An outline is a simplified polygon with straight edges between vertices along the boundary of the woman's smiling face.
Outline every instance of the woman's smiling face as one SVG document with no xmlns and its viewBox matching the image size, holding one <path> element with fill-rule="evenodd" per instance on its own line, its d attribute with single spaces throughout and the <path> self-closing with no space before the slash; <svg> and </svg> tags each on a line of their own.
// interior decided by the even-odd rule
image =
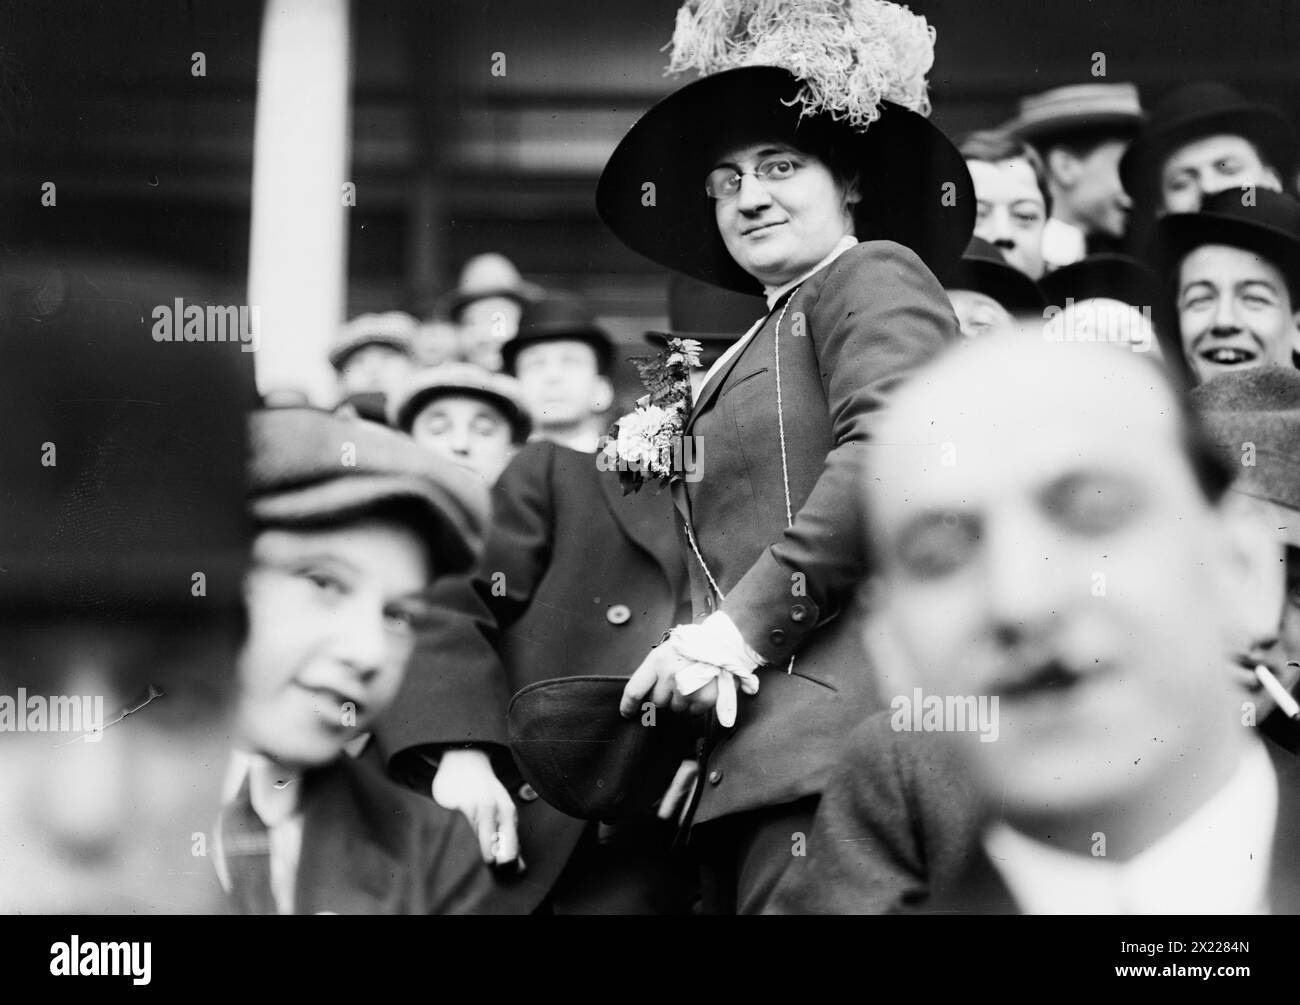
<svg viewBox="0 0 1300 1005">
<path fill-rule="evenodd" d="M 857 201 L 837 180 L 824 162 L 785 143 L 761 142 L 733 148 L 718 159 L 709 177 L 718 181 L 730 171 L 741 174 L 738 192 L 715 199 L 715 219 L 726 248 L 738 265 L 766 286 L 778 286 L 798 278 L 825 258 L 844 235 L 853 233 L 852 203 Z M 759 167 L 774 168 L 766 181 L 758 179 L 753 172 Z"/>
</svg>

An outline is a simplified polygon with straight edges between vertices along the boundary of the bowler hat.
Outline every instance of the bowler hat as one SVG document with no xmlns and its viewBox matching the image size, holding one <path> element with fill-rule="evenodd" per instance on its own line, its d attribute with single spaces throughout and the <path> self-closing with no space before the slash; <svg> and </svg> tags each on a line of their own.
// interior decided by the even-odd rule
<svg viewBox="0 0 1300 1005">
<path fill-rule="evenodd" d="M 1158 188 L 1161 171 L 1168 156 L 1191 142 L 1214 135 L 1223 134 L 1243 137 L 1256 145 L 1263 158 L 1285 177 L 1289 176 L 1296 158 L 1296 135 L 1288 119 L 1273 106 L 1248 100 L 1233 88 L 1217 82 L 1202 82 L 1185 85 L 1168 95 L 1152 109 L 1148 121 L 1130 145 L 1120 162 L 1119 171 L 1125 190 L 1136 199 L 1147 198 Z"/>
<path fill-rule="evenodd" d="M 414 357 L 414 340 L 419 324 L 411 315 L 398 311 L 361 315 L 347 322 L 340 330 L 330 350 L 329 361 L 335 369 L 341 369 L 352 354 L 369 345 L 385 345 L 409 357 Z"/>
<path fill-rule="evenodd" d="M 1188 393 L 1188 401 L 1201 418 L 1212 441 L 1219 447 L 1232 469 L 1238 472 L 1237 489 L 1293 511 L 1294 516 L 1285 525 L 1288 542 L 1300 548 L 1300 372 L 1290 367 L 1268 365 L 1217 375 Z M 1242 463 L 1248 449 L 1251 463 Z"/>
<path fill-rule="evenodd" d="M 574 676 L 541 681 L 527 686 L 512 697 L 507 710 L 508 734 L 511 751 L 525 780 L 551 805 L 569 815 L 585 819 L 612 820 L 647 812 L 665 792 L 684 756 L 689 756 L 689 719 L 659 708 L 631 720 L 621 717 L 618 706 L 628 678 L 615 676 Z"/>
<path fill-rule="evenodd" d="M 1138 308 L 1155 306 L 1162 298 L 1156 274 L 1138 259 L 1118 253 L 1097 253 L 1057 269 L 1045 276 L 1039 284 L 1049 303 L 1063 308 L 1068 300 L 1079 301 L 1095 298 L 1113 299 Z"/>
<path fill-rule="evenodd" d="M 607 333 L 596 323 L 583 302 L 568 294 L 548 292 L 525 304 L 515 336 L 505 343 L 501 349 L 504 370 L 513 376 L 518 353 L 525 347 L 547 341 L 566 340 L 580 341 L 591 346 L 596 354 L 599 373 L 608 374 L 612 357 L 612 342 Z"/>
<path fill-rule="evenodd" d="M 656 104 L 632 125 L 606 164 L 597 186 L 596 209 L 602 220 L 626 246 L 662 266 L 737 292 L 760 294 L 764 286 L 732 259 L 717 228 L 713 203 L 705 191 L 706 176 L 729 146 L 768 140 L 783 141 L 825 160 L 828 150 L 857 172 L 862 199 L 854 207 L 855 234 L 859 240 L 891 240 L 911 248 L 936 274 L 960 257 L 973 231 L 975 206 L 973 187 L 964 159 L 949 139 L 924 116 L 885 99 L 879 103 L 879 118 L 859 130 L 825 110 L 807 115 L 798 102 L 804 83 L 789 70 L 775 66 L 753 65 L 724 70 L 688 83 Z"/>
<path fill-rule="evenodd" d="M 283 408 L 255 411 L 250 418 L 249 511 L 256 525 L 308 529 L 348 523 L 390 503 L 406 503 L 409 523 L 429 545 L 437 573 L 465 571 L 477 558 L 488 511 L 486 490 L 475 473 L 418 446 L 408 438 L 375 423 L 308 408 Z"/>
<path fill-rule="evenodd" d="M 450 394 L 459 394 L 481 399 L 502 413 L 511 426 L 513 443 L 522 443 L 527 440 L 532 424 L 518 381 L 509 375 L 492 372 L 471 363 L 448 363 L 416 371 L 388 406 L 389 423 L 396 429 L 409 433 L 420 411 L 432 400 Z"/>
<path fill-rule="evenodd" d="M 732 344 L 768 313 L 766 302 L 761 297 L 720 288 L 680 273 L 673 273 L 668 288 L 668 331 L 651 330 L 645 333 L 646 340 L 656 346 L 663 346 L 668 338 L 691 339 L 701 343 L 700 363 L 707 368 Z"/>
<path fill-rule="evenodd" d="M 1155 255 L 1159 270 L 1169 276 L 1174 275 L 1185 256 L 1196 248 L 1206 244 L 1223 244 L 1255 253 L 1281 270 L 1286 278 L 1294 298 L 1300 300 L 1300 202 L 1280 193 L 1264 189 L 1255 189 L 1248 193 L 1237 188 L 1207 196 L 1199 212 L 1166 215 L 1158 221 L 1155 239 Z"/>
<path fill-rule="evenodd" d="M 1143 116 L 1137 89 L 1133 84 L 1096 82 L 1059 87 L 1020 100 L 1018 116 L 1002 126 L 1003 130 L 1037 145 L 1049 145 L 1053 138 L 1083 131 L 1112 131 L 1118 136 L 1133 135 L 1141 125 Z"/>
<path fill-rule="evenodd" d="M 979 238 L 972 239 L 963 257 L 941 280 L 946 289 L 965 289 L 982 293 L 992 298 L 1013 315 L 1028 314 L 1040 316 L 1046 304 L 1043 293 L 1035 281 L 1018 269 L 1010 265 L 997 247 Z"/>
</svg>

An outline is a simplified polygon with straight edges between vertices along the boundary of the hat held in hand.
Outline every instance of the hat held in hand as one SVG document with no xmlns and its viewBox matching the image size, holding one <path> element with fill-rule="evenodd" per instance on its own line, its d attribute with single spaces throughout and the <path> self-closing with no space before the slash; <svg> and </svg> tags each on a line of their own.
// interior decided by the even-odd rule
<svg viewBox="0 0 1300 1005">
<path fill-rule="evenodd" d="M 537 682 L 519 691 L 511 700 L 507 713 L 510 748 L 525 780 L 550 804 L 566 814 L 583 819 L 611 820 L 648 813 L 666 791 L 684 757 L 689 756 L 689 720 L 662 708 L 630 720 L 619 715 L 619 701 L 629 678 L 617 676 L 575 676 Z"/>
</svg>

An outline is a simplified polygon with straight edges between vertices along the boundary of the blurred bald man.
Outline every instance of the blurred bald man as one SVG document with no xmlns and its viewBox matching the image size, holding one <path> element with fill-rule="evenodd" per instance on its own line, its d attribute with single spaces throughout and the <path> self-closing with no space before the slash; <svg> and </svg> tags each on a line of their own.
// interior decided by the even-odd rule
<svg viewBox="0 0 1300 1005">
<path fill-rule="evenodd" d="M 1300 835 L 1300 803 L 1286 758 L 1274 757 L 1240 718 L 1240 693 L 1230 667 L 1247 638 L 1275 630 L 1276 608 L 1261 600 L 1275 575 L 1276 545 L 1225 491 L 1231 477 L 1157 369 L 1143 356 L 1094 345 L 994 336 L 949 352 L 899 390 L 884 418 L 864 482 L 875 604 L 865 642 L 889 670 L 883 693 L 895 695 L 886 735 L 881 717 L 856 738 L 809 839 L 802 907 L 807 910 L 846 909 L 830 883 L 870 884 L 872 863 L 854 859 L 857 838 L 880 839 L 880 813 L 863 794 L 882 787 L 881 770 L 903 779 L 894 788 L 949 786 L 962 792 L 960 813 L 915 817 L 938 802 L 900 798 L 902 823 L 948 857 L 929 863 L 929 895 L 875 899 L 878 908 L 993 913 L 1292 913 L 1300 908 L 1300 874 L 1288 849 Z M 881 745 L 895 747 L 892 764 L 878 755 Z"/>
</svg>

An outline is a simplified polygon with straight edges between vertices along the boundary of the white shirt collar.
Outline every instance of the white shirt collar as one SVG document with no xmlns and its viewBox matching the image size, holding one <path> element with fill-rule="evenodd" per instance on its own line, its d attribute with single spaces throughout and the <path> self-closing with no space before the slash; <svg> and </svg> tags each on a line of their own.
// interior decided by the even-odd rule
<svg viewBox="0 0 1300 1005">
<path fill-rule="evenodd" d="M 1049 218 L 1044 228 L 1041 241 L 1043 259 L 1048 268 L 1055 269 L 1078 262 L 1086 256 L 1086 236 L 1083 230 L 1074 225 L 1055 218 Z"/>
<path fill-rule="evenodd" d="M 816 265 L 798 277 L 784 284 L 775 287 L 765 286 L 764 291 L 769 311 L 771 311 L 780 297 L 832 262 L 845 252 L 859 243 L 858 239 L 852 234 L 845 234 L 837 243 L 828 255 Z"/>
<path fill-rule="evenodd" d="M 1254 741 L 1227 783 L 1207 802 L 1168 834 L 1126 863 L 1063 851 L 1027 837 L 1004 823 L 996 824 L 985 836 L 985 849 L 1021 909 L 1029 914 L 1254 914 L 1268 911 L 1268 883 L 1278 800 L 1276 775 L 1263 744 Z"/>
</svg>

